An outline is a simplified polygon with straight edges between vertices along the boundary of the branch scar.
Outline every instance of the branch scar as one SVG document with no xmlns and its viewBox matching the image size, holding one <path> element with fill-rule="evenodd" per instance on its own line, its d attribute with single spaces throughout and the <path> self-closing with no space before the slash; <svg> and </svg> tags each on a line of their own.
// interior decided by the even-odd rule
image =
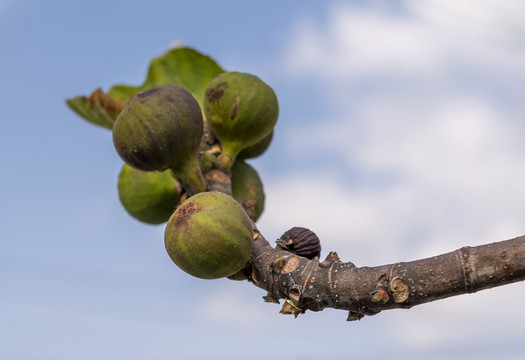
<svg viewBox="0 0 525 360">
<path fill-rule="evenodd" d="M 459 257 L 459 263 L 460 263 L 463 276 L 463 280 L 465 289 L 468 292 L 470 285 L 469 277 L 467 273 L 468 263 L 465 262 L 464 256 L 468 258 L 468 249 L 469 248 L 466 247 L 459 249 L 456 252 L 456 256 Z M 465 251 L 465 254 L 463 254 L 463 251 Z"/>
<path fill-rule="evenodd" d="M 304 293 L 308 282 L 313 271 L 315 266 L 317 263 L 316 261 L 310 260 L 307 264 L 304 271 L 306 271 L 306 268 L 310 267 L 310 270 L 305 278 L 305 280 L 302 287 L 302 293 Z"/>
</svg>

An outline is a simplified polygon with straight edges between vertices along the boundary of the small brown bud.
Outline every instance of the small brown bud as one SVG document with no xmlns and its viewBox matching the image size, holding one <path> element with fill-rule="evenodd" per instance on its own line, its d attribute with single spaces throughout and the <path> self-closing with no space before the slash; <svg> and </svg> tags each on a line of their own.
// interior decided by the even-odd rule
<svg viewBox="0 0 525 360">
<path fill-rule="evenodd" d="M 293 227 L 284 233 L 277 241 L 277 248 L 279 248 L 293 253 L 297 255 L 305 257 L 309 259 L 313 259 L 320 256 L 321 250 L 320 241 L 316 234 L 307 228 L 297 227 Z"/>
<path fill-rule="evenodd" d="M 305 312 L 305 310 L 300 308 L 296 305 L 290 300 L 286 301 L 285 301 L 280 312 L 281 314 L 288 315 L 294 315 L 295 319 L 300 314 Z"/>
</svg>

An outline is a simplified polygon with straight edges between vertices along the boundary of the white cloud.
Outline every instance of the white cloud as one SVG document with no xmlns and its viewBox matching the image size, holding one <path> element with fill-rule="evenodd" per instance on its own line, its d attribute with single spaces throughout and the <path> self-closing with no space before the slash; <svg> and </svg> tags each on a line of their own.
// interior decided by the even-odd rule
<svg viewBox="0 0 525 360">
<path fill-rule="evenodd" d="M 317 233 L 321 240 L 324 256 L 331 250 L 337 251 L 343 261 L 352 261 L 358 266 L 373 266 L 402 261 L 408 261 L 449 252 L 466 245 L 473 246 L 514 237 L 525 233 L 522 224 L 523 205 L 525 198 L 522 192 L 516 203 L 500 206 L 491 206 L 499 196 L 497 192 L 472 204 L 469 199 L 477 196 L 468 192 L 465 196 L 458 190 L 452 194 L 439 193 L 419 183 L 404 182 L 377 187 L 372 185 L 354 188 L 346 185 L 334 175 L 307 172 L 269 179 L 265 183 L 268 195 L 266 211 L 258 226 L 271 242 L 287 229 L 294 226 L 305 226 Z M 521 300 L 525 285 L 520 283 L 483 291 L 476 294 L 451 298 L 408 310 L 390 311 L 380 314 L 382 327 L 389 334 L 389 339 L 383 341 L 394 349 L 410 349 L 411 355 L 419 351 L 442 350 L 455 347 L 474 348 L 489 334 L 496 347 L 514 334 L 524 333 L 525 313 L 515 311 L 521 307 Z M 362 334 L 373 333 L 368 320 Z M 475 209 L 480 203 L 487 206 L 483 209 Z M 349 325 L 347 326 L 365 326 L 365 324 Z M 499 306 L 504 300 L 506 307 Z M 463 196 L 468 200 L 457 199 Z"/>
<path fill-rule="evenodd" d="M 319 31 L 314 23 L 306 19 L 297 27 L 289 51 L 288 67 L 291 72 L 302 74 L 312 70 L 321 77 L 338 78 L 347 74 L 363 74 L 371 72 L 419 68 L 423 70 L 427 68 L 429 62 L 436 60 L 437 52 L 436 45 L 427 39 L 424 32 L 415 31 L 416 24 L 404 22 L 394 17 L 343 7 L 334 10 L 331 20 L 331 25 L 328 29 Z M 389 54 L 388 61 L 385 61 L 385 54 Z"/>
<path fill-rule="evenodd" d="M 408 98 L 375 96 L 360 104 L 356 112 L 357 120 L 348 122 L 343 119 L 335 119 L 322 125 L 295 129 L 289 144 L 291 151 L 306 139 L 311 139 L 310 147 L 300 147 L 302 152 L 324 150 L 337 157 L 339 167 L 346 165 L 365 180 L 357 182 L 327 173 L 317 173 L 315 167 L 302 172 L 265 180 L 267 203 L 261 226 L 266 226 L 276 237 L 292 226 L 306 226 L 321 234 L 331 249 L 361 255 L 346 260 L 373 262 L 407 260 L 422 256 L 431 256 L 467 245 L 473 245 L 510 238 L 525 233 L 522 215 L 525 211 L 525 169 L 522 165 L 525 145 L 522 140 L 523 128 L 507 114 L 503 114 L 483 99 L 468 96 L 441 99 L 438 103 L 425 101 L 424 94 L 420 104 L 414 106 Z M 351 172 L 347 176 L 357 176 Z"/>
<path fill-rule="evenodd" d="M 408 349 L 422 351 L 452 349 L 460 350 L 469 349 L 471 353 L 477 348 L 501 347 L 520 341 L 524 329 L 525 313 L 511 309 L 521 308 L 522 300 L 516 294 L 522 294 L 524 290 L 524 284 L 513 284 L 507 286 L 443 300 L 409 310 L 411 316 L 403 316 L 403 323 L 401 324 L 395 314 L 385 314 L 387 326 L 391 327 L 392 333 L 396 332 L 396 340 Z M 479 344 L 489 338 L 492 344 Z M 503 300 L 506 304 L 504 310 L 500 305 Z M 460 354 L 456 354 L 457 358 L 462 358 Z M 501 330 L 503 325 L 506 330 Z"/>
<path fill-rule="evenodd" d="M 307 226 L 320 235 L 325 252 L 335 249 L 346 260 L 368 266 L 435 255 L 467 245 L 473 246 L 524 235 L 525 188 L 523 104 L 515 99 L 523 99 L 524 91 L 517 84 L 525 82 L 525 23 L 522 19 L 525 3 L 518 1 L 499 2 L 495 1 L 464 2 L 433 0 L 401 2 L 401 9 L 339 5 L 334 7 L 326 24 L 305 17 L 297 23 L 286 47 L 284 67 L 288 75 L 314 80 L 327 96 L 319 106 L 340 110 L 321 122 L 304 122 L 289 135 L 288 151 L 296 157 L 310 157 L 314 150 L 333 155 L 338 171 L 318 174 L 315 166 L 266 180 L 267 205 L 260 227 L 277 236 L 291 226 Z M 489 333 L 495 344 L 505 342 L 504 338 L 523 331 L 523 315 L 514 313 L 524 288 L 522 283 L 411 309 L 407 315 L 387 314 L 386 326 L 391 326 L 394 339 L 407 347 L 425 349 L 480 344 Z M 310 146 L 301 146 L 307 138 Z M 509 306 L 500 307 L 501 300 Z"/>
<path fill-rule="evenodd" d="M 304 18 L 296 26 L 288 46 L 286 62 L 298 76 L 314 76 L 332 103 L 323 105 L 339 108 L 340 113 L 316 126 L 294 128 L 289 144 L 291 154 L 305 138 L 311 141 L 309 148 L 302 146 L 296 156 L 309 156 L 308 149 L 329 151 L 362 179 L 370 179 L 370 183 L 346 184 L 310 173 L 296 174 L 293 178 L 280 180 L 268 193 L 281 199 L 290 196 L 287 205 L 301 204 L 297 212 L 284 216 L 282 206 L 277 211 L 281 216 L 268 215 L 264 220 L 282 223 L 297 214 L 314 223 L 317 217 L 309 213 L 311 201 L 335 199 L 325 207 L 335 210 L 320 223 L 327 229 L 351 222 L 348 218 L 359 218 L 352 231 L 361 239 L 376 231 L 378 222 L 388 235 L 404 244 L 419 233 L 430 244 L 434 242 L 444 245 L 440 248 L 429 246 L 434 250 L 446 250 L 459 243 L 499 240 L 488 236 L 513 237 L 525 231 L 520 217 L 525 211 L 525 171 L 522 164 L 525 151 L 522 107 L 514 107 L 497 88 L 509 93 L 515 90 L 513 80 L 506 77 L 509 72 L 525 81 L 525 43 L 517 41 L 525 38 L 525 26 L 520 16 L 523 3 L 516 1 L 504 3 L 485 1 L 468 5 L 451 1 L 405 1 L 401 11 L 393 12 L 383 8 L 339 5 L 334 8 L 325 27 Z M 436 74 L 458 74 L 470 67 L 475 68 L 475 78 L 488 86 L 481 88 L 453 77 L 436 78 Z M 359 81 L 373 83 L 364 94 L 353 83 Z M 387 84 L 375 80 L 383 76 L 396 79 Z M 351 216 L 337 215 L 338 210 Z M 337 235 L 326 230 L 333 238 Z"/>
<path fill-rule="evenodd" d="M 320 237 L 324 256 L 330 251 L 337 251 L 344 261 L 352 261 L 360 265 L 377 265 L 387 262 L 396 262 L 402 257 L 406 259 L 415 253 L 404 254 L 400 243 L 412 230 L 413 222 L 409 221 L 407 210 L 412 207 L 413 197 L 406 188 L 388 189 L 358 188 L 350 188 L 330 174 L 305 173 L 284 177 L 265 180 L 267 196 L 265 213 L 258 226 L 272 243 L 286 230 L 295 226 L 308 227 Z"/>
<path fill-rule="evenodd" d="M 332 80 L 346 80 L 350 77 L 375 76 L 404 76 L 411 75 L 442 76 L 441 72 L 451 63 L 461 63 L 476 67 L 485 67 L 497 64 L 504 64 L 513 68 L 521 66 L 525 60 L 523 37 L 525 26 L 521 15 L 525 10 L 525 5 L 518 0 L 505 2 L 487 1 L 468 3 L 450 0 L 446 1 L 402 1 L 403 15 L 371 7 L 358 7 L 351 5 L 338 5 L 331 11 L 329 25 L 325 27 L 306 17 L 298 23 L 292 33 L 286 59 L 287 72 L 301 76 L 308 74 Z"/>
</svg>

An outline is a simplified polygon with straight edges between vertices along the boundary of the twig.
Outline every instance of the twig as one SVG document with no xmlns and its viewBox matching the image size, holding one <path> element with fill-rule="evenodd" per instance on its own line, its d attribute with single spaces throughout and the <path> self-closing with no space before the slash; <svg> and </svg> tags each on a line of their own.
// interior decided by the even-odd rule
<svg viewBox="0 0 525 360">
<path fill-rule="evenodd" d="M 452 252 L 424 259 L 373 267 L 356 267 L 352 262 L 342 262 L 335 252 L 330 252 L 324 261 L 319 262 L 318 258 L 309 259 L 280 248 L 273 248 L 257 229 L 254 223 L 254 239 L 250 265 L 242 271 L 250 281 L 269 293 L 263 298 L 269 302 L 278 302 L 280 298 L 285 300 L 281 313 L 297 316 L 307 310 L 320 311 L 326 308 L 336 308 L 350 311 L 347 320 L 358 320 L 367 315 L 375 315 L 383 310 L 399 308 L 407 309 L 420 304 L 525 280 L 525 236 L 509 240 L 473 247 L 464 247 Z M 231 194 L 230 174 L 217 167 L 204 173 L 209 191 L 219 191 Z M 215 139 L 209 134 L 211 141 L 204 148 L 209 148 Z"/>
<path fill-rule="evenodd" d="M 473 247 L 464 247 L 452 252 L 429 258 L 374 267 L 357 267 L 350 262 L 342 262 L 335 252 L 331 252 L 322 263 L 316 259 L 310 260 L 283 250 L 273 248 L 256 229 L 255 231 L 250 278 L 255 285 L 268 291 L 269 295 L 266 299 L 273 302 L 280 298 L 288 300 L 281 313 L 297 315 L 307 310 L 320 311 L 326 308 L 344 309 L 349 311 L 348 320 L 358 320 L 367 315 L 374 315 L 383 310 L 398 308 L 410 308 L 417 305 L 453 296 L 476 292 L 485 289 L 525 280 L 525 236 L 509 240 Z"/>
</svg>

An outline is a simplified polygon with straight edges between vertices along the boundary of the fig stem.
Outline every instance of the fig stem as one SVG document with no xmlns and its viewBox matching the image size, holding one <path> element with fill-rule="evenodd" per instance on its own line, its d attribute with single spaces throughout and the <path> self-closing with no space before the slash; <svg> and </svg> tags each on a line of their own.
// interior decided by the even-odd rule
<svg viewBox="0 0 525 360">
<path fill-rule="evenodd" d="M 190 187 L 188 190 L 184 185 L 186 191 L 191 193 L 190 195 L 206 191 L 206 184 L 202 173 L 200 167 L 196 158 L 186 164 L 181 170 L 177 170 L 171 169 L 172 172 L 177 179 L 181 180 L 182 183 Z"/>
<path fill-rule="evenodd" d="M 116 118 L 122 110 L 126 102 L 119 101 L 112 98 L 103 92 L 101 88 L 96 88 L 90 95 L 87 99 L 88 103 L 92 105 L 97 106 L 104 110 L 106 112 L 108 112 L 112 115 L 108 118 L 114 123 Z"/>
<path fill-rule="evenodd" d="M 231 168 L 234 162 L 234 158 L 228 155 L 223 153 L 218 158 L 218 160 L 221 166 L 224 170 L 229 171 Z"/>
</svg>

